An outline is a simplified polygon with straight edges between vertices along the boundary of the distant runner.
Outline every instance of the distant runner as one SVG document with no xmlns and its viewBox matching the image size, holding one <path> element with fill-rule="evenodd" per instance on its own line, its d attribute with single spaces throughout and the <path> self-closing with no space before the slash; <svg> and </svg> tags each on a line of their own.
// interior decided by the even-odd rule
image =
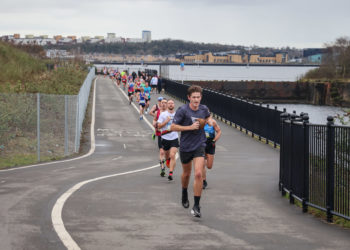
<svg viewBox="0 0 350 250">
<path fill-rule="evenodd" d="M 146 95 L 144 91 L 144 89 L 142 86 L 139 93 L 139 98 L 138 98 L 140 110 L 140 120 L 143 120 L 143 116 L 144 110 L 146 103 Z"/>
<path fill-rule="evenodd" d="M 128 94 L 129 100 L 129 104 L 130 106 L 133 100 L 134 90 L 134 84 L 133 82 L 129 82 L 128 85 Z"/>
</svg>

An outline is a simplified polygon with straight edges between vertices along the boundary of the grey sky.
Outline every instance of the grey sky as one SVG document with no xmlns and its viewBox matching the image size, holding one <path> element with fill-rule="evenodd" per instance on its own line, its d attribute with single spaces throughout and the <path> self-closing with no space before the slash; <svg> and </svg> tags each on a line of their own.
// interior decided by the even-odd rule
<svg viewBox="0 0 350 250">
<path fill-rule="evenodd" d="M 306 47 L 319 47 L 326 43 L 334 41 L 339 36 L 350 36 L 350 17 L 348 13 L 350 9 L 350 0 L 344 0 L 218 0 L 105 0 L 62 0 L 58 1 L 46 0 L 2 0 L 0 11 L 0 35 L 18 33 L 22 35 L 29 34 L 39 35 L 46 34 L 50 36 L 59 34 L 66 35 L 88 35 L 92 36 L 99 35 L 105 36 L 108 31 L 124 37 L 141 37 L 142 30 L 152 30 L 152 39 L 162 39 L 167 38 L 191 41 L 241 45 L 247 46 L 251 45 L 281 47 L 289 46 L 301 48 Z"/>
</svg>

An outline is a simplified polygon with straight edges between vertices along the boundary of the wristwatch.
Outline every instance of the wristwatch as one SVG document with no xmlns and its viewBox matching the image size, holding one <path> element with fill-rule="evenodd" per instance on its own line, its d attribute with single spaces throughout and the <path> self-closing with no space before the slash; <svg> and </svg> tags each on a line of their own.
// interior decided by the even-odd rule
<svg viewBox="0 0 350 250">
<path fill-rule="evenodd" d="M 213 143 L 217 142 L 215 141 L 217 140 L 212 140 Z"/>
</svg>

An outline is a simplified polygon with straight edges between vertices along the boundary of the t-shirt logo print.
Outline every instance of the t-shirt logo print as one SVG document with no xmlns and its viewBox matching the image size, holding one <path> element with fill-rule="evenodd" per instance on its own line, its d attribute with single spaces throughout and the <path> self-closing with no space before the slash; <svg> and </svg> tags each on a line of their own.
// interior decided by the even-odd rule
<svg viewBox="0 0 350 250">
<path fill-rule="evenodd" d="M 192 123 L 194 123 L 200 118 L 193 117 L 191 116 Z"/>
</svg>

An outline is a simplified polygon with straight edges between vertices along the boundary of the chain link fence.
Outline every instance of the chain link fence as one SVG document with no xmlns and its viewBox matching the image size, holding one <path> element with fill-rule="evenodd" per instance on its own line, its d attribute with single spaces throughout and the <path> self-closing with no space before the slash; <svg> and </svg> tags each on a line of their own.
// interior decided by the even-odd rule
<svg viewBox="0 0 350 250">
<path fill-rule="evenodd" d="M 64 95 L 34 94 L 22 94 L 0 93 L 0 168 L 16 165 L 23 165 L 43 161 L 59 159 L 72 154 L 79 152 L 80 142 L 80 138 L 91 86 L 95 73 L 95 69 L 91 68 L 89 73 L 82 86 L 78 95 Z"/>
</svg>

